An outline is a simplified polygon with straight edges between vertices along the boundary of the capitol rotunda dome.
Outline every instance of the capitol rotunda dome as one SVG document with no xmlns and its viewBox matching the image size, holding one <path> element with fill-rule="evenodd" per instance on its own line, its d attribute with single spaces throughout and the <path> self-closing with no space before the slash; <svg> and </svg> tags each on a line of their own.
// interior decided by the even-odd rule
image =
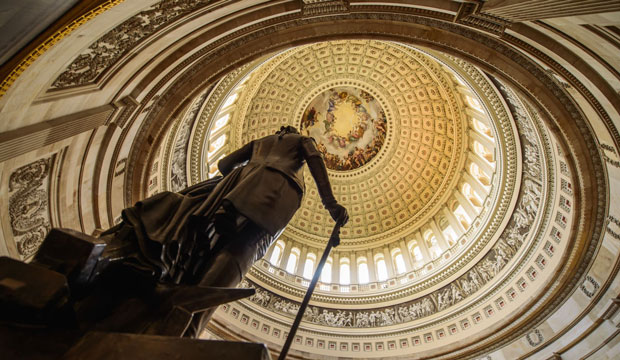
<svg viewBox="0 0 620 360">
<path fill-rule="evenodd" d="M 274 133 L 282 126 L 293 125 L 315 140 L 326 162 L 335 198 L 349 210 L 351 220 L 341 231 L 341 244 L 332 251 L 298 334 L 315 334 L 305 346 L 321 344 L 326 352 L 335 333 L 342 339 L 364 338 L 346 345 L 360 348 L 376 337 L 368 331 L 379 331 L 383 345 L 398 344 L 404 334 L 420 344 L 431 343 L 425 336 L 467 336 L 465 329 L 473 324 L 468 315 L 472 308 L 488 317 L 494 308 L 519 308 L 513 277 L 523 262 L 541 242 L 529 228 L 543 220 L 542 216 L 556 206 L 545 184 L 556 180 L 557 155 L 552 153 L 553 137 L 546 131 L 536 111 L 508 87 L 467 62 L 433 50 L 388 41 L 344 40 L 308 44 L 266 56 L 226 76 L 216 85 L 208 99 L 200 95 L 178 124 L 196 119 L 195 130 L 185 135 L 189 144 L 188 159 L 179 156 L 180 162 L 190 164 L 190 185 L 217 175 L 216 161 L 249 141 Z M 263 259 L 258 262 L 241 285 L 257 288 L 257 296 L 223 307 L 215 316 L 218 331 L 225 331 L 242 311 L 248 324 L 260 320 L 264 335 L 260 341 L 271 341 L 274 332 L 284 334 L 295 315 L 333 227 L 333 221 L 322 205 L 309 171 L 305 173 L 307 190 L 300 209 Z M 169 190 L 170 179 L 177 179 L 174 147 L 179 135 L 169 134 L 155 162 L 172 164 L 155 191 Z M 487 294 L 512 283 L 512 290 L 490 299 Z M 445 328 L 446 319 L 450 319 L 455 327 Z"/>
<path fill-rule="evenodd" d="M 122 221 L 121 211 L 147 197 L 166 191 L 176 192 L 219 175 L 217 161 L 249 142 L 291 125 L 315 140 L 324 160 L 335 198 L 348 209 L 350 220 L 341 230 L 341 243 L 332 249 L 290 349 L 289 359 L 606 359 L 620 354 L 620 282 L 620 203 L 613 197 L 620 192 L 620 56 L 620 5 L 619 1 L 532 0 L 350 1 L 332 0 L 232 1 L 182 0 L 75 0 L 55 9 L 37 0 L 38 7 L 11 3 L 12 12 L 3 28 L 8 45 L 0 75 L 0 255 L 30 262 L 51 227 L 71 228 L 95 236 Z M 201 338 L 264 343 L 274 358 L 279 354 L 335 224 L 323 206 L 310 171 L 304 169 L 306 190 L 300 208 L 282 233 L 238 286 L 255 288 L 254 296 L 219 306 Z"/>
</svg>

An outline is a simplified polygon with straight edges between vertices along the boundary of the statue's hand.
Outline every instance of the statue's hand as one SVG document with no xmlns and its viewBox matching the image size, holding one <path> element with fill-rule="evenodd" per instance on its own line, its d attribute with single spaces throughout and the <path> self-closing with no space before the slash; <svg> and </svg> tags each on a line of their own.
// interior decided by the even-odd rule
<svg viewBox="0 0 620 360">
<path fill-rule="evenodd" d="M 347 209 L 341 205 L 336 203 L 328 208 L 327 210 L 328 210 L 333 220 L 339 223 L 343 226 L 348 222 L 349 217 Z"/>
</svg>

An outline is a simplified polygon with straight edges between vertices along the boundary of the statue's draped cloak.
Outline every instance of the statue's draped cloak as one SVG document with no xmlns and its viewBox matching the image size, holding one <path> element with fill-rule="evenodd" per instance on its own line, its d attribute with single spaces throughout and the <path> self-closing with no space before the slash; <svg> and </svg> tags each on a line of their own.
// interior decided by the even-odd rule
<svg viewBox="0 0 620 360">
<path fill-rule="evenodd" d="M 303 166 L 309 159 L 320 159 L 309 169 L 319 184 L 318 189 L 323 199 L 328 192 L 330 201 L 334 202 L 323 162 L 313 140 L 308 137 L 288 133 L 279 135 L 272 135 L 252 141 L 220 160 L 218 167 L 225 177 L 205 181 L 177 193 L 163 192 L 139 202 L 123 211 L 124 222 L 133 227 L 140 247 L 140 252 L 149 263 L 161 269 L 162 277 L 179 278 L 175 273 L 179 268 L 191 263 L 205 248 L 208 234 L 195 231 L 198 226 L 204 231 L 213 222 L 215 214 L 225 200 L 232 204 L 235 210 L 270 235 L 259 242 L 254 259 L 262 257 L 268 245 L 281 233 L 300 206 L 305 188 L 303 177 Z"/>
<path fill-rule="evenodd" d="M 212 221 L 216 210 L 220 207 L 224 198 L 236 184 L 243 168 L 237 168 L 224 178 L 219 177 L 201 182 L 178 193 L 170 192 L 163 192 L 138 202 L 132 207 L 124 209 L 122 213 L 123 219 L 126 224 L 132 226 L 140 248 L 140 252 L 148 262 L 160 269 L 163 276 L 172 272 L 185 260 L 180 257 L 190 257 L 195 245 L 196 237 L 191 233 L 196 222 L 207 223 Z"/>
</svg>

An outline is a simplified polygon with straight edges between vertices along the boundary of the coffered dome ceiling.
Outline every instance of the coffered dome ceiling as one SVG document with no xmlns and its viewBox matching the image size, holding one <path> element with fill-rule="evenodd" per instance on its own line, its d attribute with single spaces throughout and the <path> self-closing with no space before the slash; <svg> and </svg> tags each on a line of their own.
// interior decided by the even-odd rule
<svg viewBox="0 0 620 360">
<path fill-rule="evenodd" d="M 295 125 L 306 134 L 309 109 L 314 109 L 317 123 L 310 127 L 309 133 L 314 136 L 326 154 L 325 158 L 336 197 L 350 210 L 351 220 L 342 233 L 344 247 L 366 246 L 377 242 L 404 236 L 417 230 L 432 216 L 437 214 L 457 186 L 468 152 L 468 99 L 457 89 L 465 87 L 457 79 L 462 77 L 427 53 L 396 43 L 358 40 L 320 43 L 296 48 L 277 55 L 262 63 L 248 76 L 231 117 L 230 150 L 239 147 L 246 142 L 272 133 L 283 125 Z M 325 242 L 332 226 L 332 220 L 323 208 L 310 175 L 306 173 L 308 191 L 301 208 L 287 229 L 287 234 L 319 243 Z M 363 111 L 369 114 L 360 141 L 349 135 L 355 128 L 351 119 L 339 119 L 345 112 L 336 106 L 334 130 L 327 130 L 326 119 L 330 116 L 328 100 L 334 91 L 338 97 L 349 96 L 343 103 L 358 101 L 368 108 Z M 348 123 L 338 141 L 339 121 Z M 196 146 L 202 146 L 207 139 L 191 142 Z M 454 67 L 459 65 L 444 56 Z M 207 172 L 203 165 L 202 179 Z M 356 165 L 341 166 L 346 162 Z M 356 163 L 356 157 L 365 159 Z M 207 115 L 203 121 L 211 121 Z M 195 174 L 194 181 L 201 179 Z"/>
<path fill-rule="evenodd" d="M 336 198 L 350 210 L 351 220 L 342 231 L 342 243 L 331 255 L 349 263 L 354 280 L 323 279 L 317 291 L 317 299 L 322 305 L 311 308 L 307 321 L 327 329 L 337 327 L 343 336 L 355 328 L 383 327 L 410 328 L 417 319 L 435 317 L 449 309 L 451 317 L 478 298 L 475 292 L 486 284 L 502 282 L 500 273 L 519 252 L 527 251 L 521 228 L 533 224 L 536 209 L 549 199 L 541 186 L 546 173 L 519 165 L 521 147 L 514 136 L 518 130 L 496 87 L 486 75 L 468 63 L 438 52 L 385 41 L 348 40 L 310 44 L 270 55 L 228 75 L 212 90 L 208 106 L 186 112 L 186 117 L 199 119 L 188 141 L 191 149 L 188 160 L 179 159 L 190 164 L 191 182 L 198 182 L 214 174 L 213 166 L 219 158 L 249 141 L 273 133 L 284 125 L 293 125 L 316 139 L 325 159 Z M 333 222 L 322 205 L 311 176 L 306 172 L 307 190 L 301 207 L 279 240 L 287 249 L 304 248 L 303 254 L 297 253 L 296 266 L 290 269 L 271 252 L 254 267 L 245 285 L 259 288 L 259 296 L 243 303 L 261 313 L 261 305 L 281 304 L 269 310 L 286 319 L 292 312 L 307 283 L 300 272 L 307 255 L 315 262 L 329 236 Z M 407 257 L 407 263 L 401 271 L 389 271 L 386 279 L 363 279 L 356 266 L 360 260 L 375 262 L 377 257 L 392 258 L 395 250 Z M 520 124 L 530 130 L 528 145 L 532 156 L 544 165 L 548 160 L 531 119 L 533 115 L 527 112 Z M 175 151 L 164 148 L 156 155 L 171 173 L 162 175 L 164 190 L 175 177 Z M 518 167 L 533 172 L 525 189 L 527 195 L 520 195 Z M 522 198 L 519 211 L 525 218 L 506 218 L 519 198 L 529 196 L 527 205 Z M 472 172 L 473 163 L 485 168 L 484 180 Z M 476 194 L 469 199 L 463 189 L 470 184 L 477 186 Z M 400 314 L 370 321 L 369 314 L 392 314 Z M 178 136 L 169 135 L 165 146 L 173 146 Z M 337 312 L 333 307 L 345 305 L 349 312 Z M 419 258 L 414 255 L 416 246 L 426 253 Z M 194 103 L 208 102 L 201 95 Z M 385 302 L 401 305 L 385 307 Z"/>
<path fill-rule="evenodd" d="M 463 105 L 457 101 L 458 94 L 452 79 L 443 72 L 439 64 L 418 51 L 386 42 L 353 41 L 316 44 L 292 50 L 281 56 L 249 102 L 249 111 L 239 111 L 239 119 L 245 119 L 241 142 L 271 133 L 282 124 L 293 124 L 306 130 L 302 123 L 308 107 L 313 107 L 326 94 L 336 90 L 341 97 L 349 88 L 352 96 L 367 94 L 373 102 L 363 100 L 373 115 L 367 123 L 369 135 L 377 134 L 363 144 L 351 144 L 348 149 L 342 149 L 336 138 L 329 144 L 328 137 L 333 135 L 320 123 L 312 127 L 312 133 L 316 135 L 320 148 L 327 148 L 325 160 L 329 168 L 335 194 L 344 206 L 351 209 L 351 222 L 343 236 L 345 243 L 358 242 L 365 238 L 377 237 L 403 227 L 409 229 L 435 209 L 452 187 L 467 144 L 463 128 L 466 124 Z M 329 233 L 332 220 L 322 207 L 316 188 L 312 185 L 302 207 L 290 225 L 291 230 L 325 238 Z M 376 151 L 366 164 L 353 169 L 341 169 L 332 163 L 335 156 L 351 163 L 355 157 L 355 148 L 365 152 L 367 145 L 370 152 Z M 330 114 L 327 101 L 319 102 L 316 121 L 325 122 Z M 335 128 L 341 123 L 353 119 L 339 119 L 337 114 Z M 335 110 L 347 106 L 346 99 Z M 308 185 L 313 182 L 306 173 Z"/>
</svg>

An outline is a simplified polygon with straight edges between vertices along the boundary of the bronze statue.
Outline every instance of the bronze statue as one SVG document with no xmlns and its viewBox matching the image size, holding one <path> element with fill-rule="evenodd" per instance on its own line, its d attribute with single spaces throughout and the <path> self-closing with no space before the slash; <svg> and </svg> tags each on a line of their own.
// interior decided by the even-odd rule
<svg viewBox="0 0 620 360">
<path fill-rule="evenodd" d="M 147 277 L 154 276 L 159 282 L 207 287 L 235 287 L 255 261 L 261 258 L 275 238 L 282 232 L 300 205 L 304 193 L 303 164 L 307 164 L 316 183 L 323 203 L 333 219 L 343 224 L 348 220 L 347 210 L 336 201 L 332 193 L 325 165 L 313 139 L 302 135 L 293 127 L 283 127 L 275 134 L 252 141 L 222 159 L 217 165 L 224 178 L 203 182 L 177 193 L 166 192 L 158 194 L 123 211 L 123 223 L 101 235 L 109 244 L 103 255 L 113 263 L 117 262 Z M 196 335 L 210 317 L 204 315 L 200 325 L 196 319 L 191 333 Z"/>
<path fill-rule="evenodd" d="M 217 165 L 224 177 L 195 185 L 178 193 L 164 192 L 139 202 L 134 206 L 123 211 L 123 223 L 103 233 L 101 237 L 110 243 L 104 254 L 112 259 L 130 257 L 125 262 L 134 262 L 137 268 L 151 268 L 161 280 L 179 284 L 200 284 L 208 286 L 233 286 L 238 283 L 254 261 L 262 257 L 273 240 L 281 233 L 300 205 L 305 189 L 302 166 L 307 163 L 318 188 L 323 204 L 334 220 L 340 220 L 344 224 L 348 218 L 347 210 L 337 203 L 332 193 L 325 165 L 313 139 L 299 134 L 295 127 L 283 127 L 275 134 L 252 141 L 225 157 Z M 135 240 L 128 241 L 124 238 L 135 236 Z M 222 269 L 223 263 L 233 271 Z"/>
<path fill-rule="evenodd" d="M 253 293 L 253 289 L 234 289 L 255 261 L 263 256 L 268 247 L 283 230 L 299 207 L 304 193 L 303 164 L 307 164 L 316 183 L 323 203 L 333 219 L 343 226 L 348 220 L 347 210 L 336 201 L 332 193 L 325 165 L 313 139 L 302 135 L 293 127 L 283 127 L 275 134 L 252 141 L 227 156 L 217 164 L 223 176 L 202 182 L 177 193 L 163 192 L 139 202 L 123 211 L 123 222 L 103 233 L 97 239 L 68 230 L 54 229 L 47 238 L 31 264 L 23 264 L 5 258 L 7 277 L 20 277 L 25 271 L 42 272 L 45 267 L 51 280 L 64 276 L 67 282 L 58 280 L 55 295 L 48 300 L 53 306 L 34 301 L 39 310 L 34 310 L 31 299 L 36 299 L 42 285 L 35 282 L 19 291 L 22 301 L 15 303 L 15 293 L 0 294 L 0 303 L 4 301 L 22 314 L 31 314 L 34 322 L 57 318 L 54 309 L 62 305 L 63 314 L 72 313 L 64 327 L 78 327 L 81 331 L 98 330 L 195 337 L 203 329 L 218 304 L 249 296 Z M 0 317 L 13 321 L 10 312 L 4 312 Z M 59 324 L 55 319 L 51 327 Z"/>
<path fill-rule="evenodd" d="M 123 221 L 97 238 L 68 229 L 52 229 L 31 262 L 27 263 L 0 256 L 0 342 L 7 357 L 50 357 L 85 358 L 107 350 L 99 342 L 103 336 L 111 346 L 119 346 L 119 341 L 136 345 L 127 350 L 127 356 L 143 355 L 142 347 L 165 339 L 170 346 L 180 346 L 194 356 L 208 348 L 214 353 L 222 353 L 234 346 L 240 358 L 265 355 L 265 346 L 249 349 L 242 345 L 194 340 L 181 342 L 177 337 L 198 337 L 218 305 L 253 295 L 256 290 L 234 288 L 256 260 L 262 257 L 269 246 L 282 231 L 300 206 L 305 188 L 302 172 L 304 163 L 308 164 L 324 205 L 339 227 L 348 221 L 348 212 L 333 197 L 324 162 L 312 138 L 301 136 L 294 127 L 282 127 L 277 133 L 251 142 L 222 159 L 218 165 L 223 176 L 202 182 L 177 193 L 164 192 L 139 202 L 123 211 Z M 153 356 L 168 356 L 169 352 L 153 348 Z M 335 238 L 334 234 L 319 265 L 323 264 Z"/>
</svg>

